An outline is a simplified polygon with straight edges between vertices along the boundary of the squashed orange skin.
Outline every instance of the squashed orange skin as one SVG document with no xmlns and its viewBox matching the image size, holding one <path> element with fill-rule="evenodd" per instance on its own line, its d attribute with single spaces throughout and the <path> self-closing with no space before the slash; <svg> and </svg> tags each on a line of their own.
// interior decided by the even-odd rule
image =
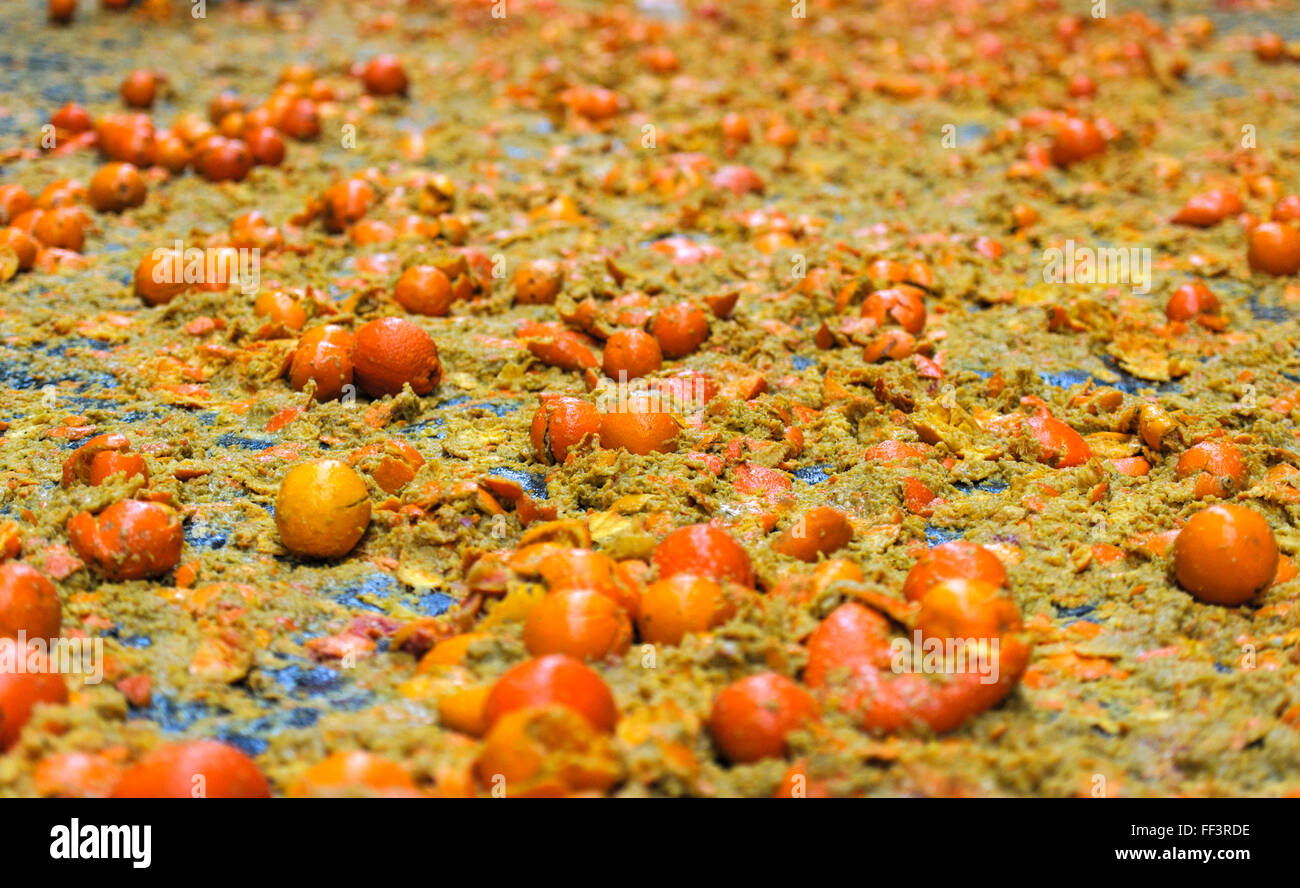
<svg viewBox="0 0 1300 888">
<path fill-rule="evenodd" d="M 90 463 L 89 483 L 94 486 L 101 485 L 114 475 L 122 475 L 126 478 L 139 477 L 147 483 L 149 476 L 147 465 L 143 457 L 137 454 L 108 451 L 96 454 Z"/>
<path fill-rule="evenodd" d="M 290 365 L 289 378 L 291 386 L 298 391 L 304 391 L 310 381 L 316 384 L 314 397 L 321 402 L 338 399 L 353 382 L 354 372 L 352 357 L 354 338 L 346 329 L 335 325 L 325 325 L 308 330 L 301 338 Z"/>
<path fill-rule="evenodd" d="M 543 398 L 531 422 L 529 435 L 535 455 L 545 463 L 563 463 L 571 450 L 579 447 L 583 442 L 595 438 L 601 431 L 601 415 L 594 405 L 580 398 L 569 396 L 551 396 Z"/>
<path fill-rule="evenodd" d="M 1031 643 L 1024 634 L 1018 608 L 1005 590 L 980 580 L 948 580 L 931 587 L 920 599 L 915 626 L 924 640 L 958 638 L 985 642 L 989 669 L 984 675 L 967 661 L 965 670 L 933 674 L 911 671 L 907 659 L 902 672 L 894 672 L 891 623 L 884 615 L 853 601 L 842 605 L 824 619 L 807 641 L 808 661 L 803 678 L 810 688 L 830 688 L 845 710 L 857 713 L 863 728 L 888 734 L 920 729 L 946 733 L 1000 702 L 1012 691 L 1028 663 Z M 836 676 L 847 674 L 846 684 L 831 686 Z M 989 680 L 996 659 L 997 681 Z"/>
<path fill-rule="evenodd" d="M 79 513 L 69 521 L 67 529 L 71 545 L 82 559 L 111 580 L 133 580 L 160 576 L 173 568 L 179 561 L 183 540 L 181 522 L 174 511 L 158 503 L 126 500 L 111 505 L 96 516 L 86 512 Z"/>
<path fill-rule="evenodd" d="M 1200 500 L 1210 496 L 1223 497 L 1228 495 L 1230 490 L 1241 490 L 1244 484 L 1246 475 L 1246 466 L 1238 448 L 1228 440 L 1215 438 L 1198 443 L 1182 453 L 1175 467 L 1175 474 L 1179 479 L 1196 476 L 1194 494 Z"/>
<path fill-rule="evenodd" d="M 1083 437 L 1067 424 L 1043 412 L 1025 420 L 1025 424 L 1040 448 L 1039 461 L 1058 469 L 1083 465 L 1092 455 Z"/>
<path fill-rule="evenodd" d="M 387 796 L 414 796 L 419 794 L 411 775 L 399 764 L 387 758 L 360 750 L 352 750 L 332 754 L 309 768 L 298 777 L 285 794 L 289 797 L 345 796 L 355 794 Z"/>
<path fill-rule="evenodd" d="M 563 706 L 548 705 L 515 710 L 497 720 L 487 735 L 476 763 L 476 773 L 484 787 L 495 794 L 521 798 L 562 797 L 580 793 L 604 793 L 614 786 L 622 773 L 608 738 L 575 712 Z"/>
</svg>

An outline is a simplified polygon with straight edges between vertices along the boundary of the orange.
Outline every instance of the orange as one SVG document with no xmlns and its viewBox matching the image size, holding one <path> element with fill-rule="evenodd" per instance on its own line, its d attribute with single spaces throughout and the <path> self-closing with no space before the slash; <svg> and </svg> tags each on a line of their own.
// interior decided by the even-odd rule
<svg viewBox="0 0 1300 888">
<path fill-rule="evenodd" d="M 1175 467 L 1175 475 L 1181 479 L 1197 476 L 1194 491 L 1196 498 L 1201 499 L 1211 496 L 1223 498 L 1244 487 L 1246 472 L 1245 463 L 1238 448 L 1228 440 L 1221 438 L 1211 438 L 1195 445 L 1182 453 Z"/>
<path fill-rule="evenodd" d="M 277 290 L 268 290 L 259 294 L 254 303 L 254 314 L 264 317 L 290 331 L 300 331 L 307 321 L 306 311 L 298 300 L 288 293 Z"/>
<path fill-rule="evenodd" d="M 195 170 L 206 179 L 213 182 L 230 181 L 241 181 L 248 175 L 254 164 L 254 157 L 247 143 L 241 139 L 215 136 L 204 141 L 194 154 L 193 161 Z"/>
<path fill-rule="evenodd" d="M 265 778 L 252 760 L 235 747 L 213 740 L 198 740 L 163 745 L 146 754 L 138 763 L 125 772 L 111 794 L 115 798 L 270 798 L 270 790 Z"/>
<path fill-rule="evenodd" d="M 38 704 L 64 704 L 68 699 L 66 685 L 63 676 L 50 670 L 48 664 L 43 663 L 44 654 L 34 647 L 22 651 L 14 639 L 0 638 L 0 662 L 15 662 L 22 657 L 24 663 L 35 663 L 39 669 L 22 672 L 0 670 L 0 754 L 15 744 Z"/>
<path fill-rule="evenodd" d="M 322 460 L 296 465 L 285 476 L 280 485 L 275 508 L 275 520 L 281 541 L 287 549 L 296 555 L 315 558 L 339 558 L 350 552 L 364 534 L 369 524 L 371 513 L 369 492 L 364 482 L 353 469 L 338 460 Z"/>
<path fill-rule="evenodd" d="M 1102 153 L 1106 146 L 1105 138 L 1095 124 L 1090 121 L 1071 116 L 1061 123 L 1051 145 L 1050 151 L 1052 160 L 1056 165 L 1064 167 Z"/>
<path fill-rule="evenodd" d="M 396 302 L 409 312 L 430 316 L 448 316 L 453 299 L 453 293 L 450 278 L 436 266 L 428 265 L 416 265 L 406 269 L 400 277 L 394 288 L 393 295 Z"/>
<path fill-rule="evenodd" d="M 848 544 L 853 539 L 854 531 L 845 513 L 830 507 L 816 507 L 805 514 L 778 537 L 772 546 L 777 552 L 808 562 L 815 562 L 819 555 L 828 555 Z"/>
<path fill-rule="evenodd" d="M 122 83 L 120 89 L 121 96 L 128 105 L 137 108 L 148 108 L 152 106 L 156 97 L 159 78 L 154 72 L 144 69 L 138 69 L 131 72 Z"/>
<path fill-rule="evenodd" d="M 786 738 L 792 732 L 818 719 L 818 706 L 809 693 L 791 679 L 773 672 L 765 672 L 736 681 L 723 690 L 714 701 L 709 722 L 710 732 L 721 751 L 731 762 L 744 763 L 785 756 L 787 750 Z"/>
<path fill-rule="evenodd" d="M 243 136 L 244 140 L 256 165 L 269 166 L 277 166 L 284 160 L 286 150 L 284 139 L 278 130 L 271 126 L 246 127 Z"/>
<path fill-rule="evenodd" d="M 949 580 L 968 579 L 978 579 L 996 586 L 1007 586 L 1008 578 L 1002 562 L 991 552 L 983 547 L 965 540 L 953 540 L 934 547 L 921 555 L 909 572 L 902 589 L 905 598 L 911 601 L 918 601 L 934 586 Z"/>
<path fill-rule="evenodd" d="M 1244 205 L 1240 197 L 1234 192 L 1221 189 L 1214 189 L 1190 197 L 1181 209 L 1171 219 L 1173 223 L 1202 227 L 1209 227 L 1244 210 Z"/>
<path fill-rule="evenodd" d="M 358 179 L 350 179 L 330 185 L 324 196 L 324 222 L 328 231 L 341 232 L 348 226 L 364 217 L 376 200 L 375 192 L 368 182 Z"/>
<path fill-rule="evenodd" d="M 1172 321 L 1186 321 L 1202 314 L 1217 314 L 1220 309 L 1219 301 L 1209 287 L 1200 280 L 1183 283 L 1171 295 L 1166 305 L 1166 317 Z"/>
<path fill-rule="evenodd" d="M 569 708 L 583 716 L 598 731 L 612 731 L 618 719 L 618 714 L 612 694 L 603 679 L 595 672 L 576 658 L 563 654 L 551 654 L 516 665 L 500 676 L 490 691 L 485 708 L 488 724 L 494 724 L 506 714 L 523 708 L 547 706 L 557 704 Z"/>
<path fill-rule="evenodd" d="M 10 184 L 0 185 L 0 224 L 9 225 L 19 216 L 33 208 L 34 202 L 30 194 L 19 184 Z"/>
<path fill-rule="evenodd" d="M 135 272 L 134 281 L 135 293 L 151 306 L 163 305 L 170 302 L 177 296 L 189 289 L 189 285 L 184 282 L 184 258 L 176 250 L 163 248 L 154 251 L 142 257 Z"/>
<path fill-rule="evenodd" d="M 101 798 L 109 796 L 123 774 L 119 756 L 106 752 L 72 752 L 51 754 L 42 759 L 33 770 L 33 779 L 37 792 L 46 797 L 79 798 Z"/>
<path fill-rule="evenodd" d="M 748 587 L 754 586 L 754 575 L 748 554 L 726 531 L 712 524 L 696 524 L 679 528 L 668 535 L 655 549 L 653 559 L 661 580 L 684 572 L 721 581 L 727 580 Z"/>
<path fill-rule="evenodd" d="M 708 317 L 702 309 L 690 302 L 680 302 L 665 308 L 656 315 L 651 325 L 651 332 L 659 345 L 663 356 L 672 359 L 681 358 L 695 351 L 709 336 L 709 324 Z"/>
<path fill-rule="evenodd" d="M 1300 228 L 1285 222 L 1265 222 L 1254 227 L 1248 234 L 1248 261 L 1252 269 L 1275 275 L 1292 275 L 1300 271 Z"/>
<path fill-rule="evenodd" d="M 391 55 L 380 55 L 370 60 L 362 69 L 362 79 L 366 89 L 370 94 L 379 96 L 398 95 L 406 95 L 409 83 L 406 72 L 398 59 Z"/>
<path fill-rule="evenodd" d="M 89 198 L 92 206 L 98 211 L 111 211 L 116 212 L 143 204 L 145 200 L 147 189 L 138 169 L 134 165 L 127 163 L 110 163 L 99 169 L 89 182 Z"/>
<path fill-rule="evenodd" d="M 88 221 L 84 212 L 79 207 L 57 207 L 43 212 L 36 221 L 31 232 L 38 240 L 47 246 L 80 252 L 84 245 L 85 231 Z"/>
<path fill-rule="evenodd" d="M 641 594 L 638 605 L 637 625 L 642 641 L 653 644 L 677 644 L 689 633 L 704 632 L 729 620 L 735 613 L 735 605 L 718 583 L 709 578 L 687 573 L 679 573 L 650 585 Z"/>
<path fill-rule="evenodd" d="M 517 268 L 513 276 L 513 283 L 516 304 L 553 304 L 563 286 L 563 273 L 558 264 L 551 260 L 542 259 L 529 262 Z"/>
<path fill-rule="evenodd" d="M 1174 571 L 1179 585 L 1201 601 L 1230 606 L 1243 604 L 1272 581 L 1276 573 L 1279 556 L 1276 541 L 1267 521 L 1257 512 L 1238 505 L 1215 505 L 1198 512 L 1181 529 L 1173 544 Z"/>
<path fill-rule="evenodd" d="M 29 639 L 53 639 L 58 637 L 62 619 L 61 603 L 53 583 L 34 568 L 19 562 L 0 563 L 0 637 L 17 638 L 20 631 Z"/>
<path fill-rule="evenodd" d="M 645 376 L 661 368 L 663 356 L 660 346 L 654 337 L 639 329 L 630 329 L 617 331 L 606 340 L 602 361 L 602 370 L 607 377 L 617 380 L 621 378 L 629 380 Z"/>
<path fill-rule="evenodd" d="M 436 344 L 429 334 L 411 322 L 400 318 L 388 317 L 366 323 L 356 332 L 352 356 L 353 368 L 359 387 L 372 397 L 400 394 L 407 383 L 416 395 L 429 395 L 442 380 L 442 369 Z"/>
<path fill-rule="evenodd" d="M 625 653 L 630 645 L 632 634 L 631 623 L 626 612 L 610 597 L 593 589 L 565 589 L 551 592 L 530 609 L 524 628 L 523 640 L 530 653 L 537 657 L 560 652 L 581 659 L 600 659 Z"/>
<path fill-rule="evenodd" d="M 600 415 L 600 446 L 607 449 L 624 449 L 633 454 L 644 455 L 676 451 L 681 425 L 673 414 L 652 409 L 652 404 L 647 398 L 633 398 L 625 405 L 625 409 Z"/>
</svg>

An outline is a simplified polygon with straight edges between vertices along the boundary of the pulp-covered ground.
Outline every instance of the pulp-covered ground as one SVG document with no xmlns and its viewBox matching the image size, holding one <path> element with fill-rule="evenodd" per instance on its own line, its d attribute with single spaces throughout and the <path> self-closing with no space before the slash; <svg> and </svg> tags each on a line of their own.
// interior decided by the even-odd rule
<svg viewBox="0 0 1300 888">
<path fill-rule="evenodd" d="M 621 795 L 772 795 L 794 760 L 833 795 L 1280 795 L 1300 790 L 1300 612 L 1290 559 L 1300 548 L 1300 492 L 1277 466 L 1298 465 L 1300 278 L 1251 273 L 1243 229 L 1233 217 L 1204 230 L 1169 222 L 1191 194 L 1230 188 L 1260 217 L 1300 186 L 1300 64 L 1258 59 L 1252 41 L 1266 30 L 1300 41 L 1300 16 L 1285 4 L 1113 3 L 1100 19 L 1083 0 L 993 2 L 537 2 L 433 2 L 211 3 L 197 20 L 186 2 L 108 11 L 86 2 L 71 27 L 47 25 L 42 4 L 21 0 L 0 6 L 0 180 L 36 193 L 58 178 L 89 179 L 103 162 L 95 150 L 42 151 L 41 126 L 69 100 L 97 115 L 122 109 L 117 85 L 139 66 L 164 71 L 169 83 L 151 113 L 159 129 L 228 90 L 262 102 L 289 64 L 312 64 L 322 85 L 320 138 L 289 142 L 286 161 L 227 184 L 151 170 L 146 203 L 122 214 L 96 213 L 81 256 L 52 254 L 0 285 L 0 517 L 17 525 L 24 560 L 58 579 L 66 634 L 104 639 L 104 682 L 69 677 L 70 703 L 41 709 L 0 766 L 0 795 L 37 795 L 41 760 L 66 750 L 105 751 L 126 763 L 164 741 L 215 736 L 251 754 L 279 792 L 330 752 L 363 748 L 400 762 L 426 793 L 463 793 L 480 741 L 440 724 L 438 698 L 449 690 L 488 684 L 527 655 L 516 613 L 470 595 L 466 566 L 552 520 L 582 521 L 598 551 L 643 560 L 673 527 L 716 519 L 747 548 L 759 580 L 732 620 L 710 632 L 595 663 L 624 715 L 614 739 Z M 733 766 L 720 757 L 706 725 L 713 697 L 729 682 L 766 668 L 799 678 L 807 633 L 845 597 L 833 588 L 808 600 L 772 592 L 813 567 L 772 550 L 772 540 L 811 507 L 830 505 L 850 515 L 855 538 L 841 551 L 880 593 L 894 596 L 923 548 L 961 536 L 1001 557 L 1035 644 L 1030 667 L 1008 699 L 946 735 L 872 736 L 828 700 L 821 729 L 793 734 L 789 756 Z M 590 299 L 604 325 L 582 333 L 597 356 L 602 332 L 643 323 L 669 303 L 713 304 L 734 293 L 734 309 L 712 313 L 707 342 L 654 375 L 705 374 L 718 394 L 684 419 L 675 451 L 643 456 L 591 446 L 561 466 L 540 462 L 527 434 L 541 392 L 594 397 L 583 374 L 542 363 L 527 347 L 521 321 L 556 323 Z M 408 317 L 437 341 L 445 377 L 433 394 L 314 402 L 282 377 L 297 335 L 270 333 L 241 289 L 193 290 L 160 307 L 145 305 L 131 283 L 139 258 L 160 247 L 226 244 L 233 219 L 259 210 L 285 241 L 261 255 L 261 286 L 303 296 L 311 320 L 353 327 L 387 314 Z M 1267 517 L 1284 556 L 1277 582 L 1239 608 L 1197 602 L 1171 578 L 1168 535 L 1206 504 L 1174 466 L 1195 442 L 1227 436 L 1244 455 L 1245 479 L 1223 493 Z M 107 582 L 68 548 L 67 519 L 141 492 L 130 483 L 61 486 L 63 460 L 92 434 L 122 432 L 149 463 L 149 490 L 185 515 L 182 566 L 157 579 Z M 374 518 L 361 544 L 338 561 L 301 561 L 281 546 L 272 512 L 279 481 L 292 466 L 394 439 L 412 444 L 427 462 L 395 495 L 372 483 Z M 925 284 L 926 322 L 913 357 L 869 364 L 855 319 L 864 294 L 890 283 L 883 259 Z M 444 318 L 408 314 L 390 296 L 403 267 L 467 256 L 475 284 Z M 1044 282 L 1046 249 L 1149 248 L 1151 284 Z M 1057 470 L 995 417 L 1036 410 L 1034 397 L 1088 441 L 1091 459 Z M 365 175 L 381 196 L 367 217 L 390 227 L 330 233 L 305 208 L 347 175 Z M 454 675 L 416 678 L 421 638 L 412 625 L 489 631 Z M 1047 155 L 1061 111 L 1099 122 L 1108 142 L 1099 155 L 1063 168 Z M 557 305 L 515 305 L 511 278 L 519 264 L 544 257 L 565 267 Z M 411 80 L 408 96 L 366 97 L 351 67 L 382 52 L 400 57 Z M 1221 324 L 1171 323 L 1164 310 L 1171 292 L 1202 278 L 1221 301 Z M 1137 419 L 1143 404 L 1163 407 L 1176 426 L 1152 447 Z M 615 93 L 608 116 L 583 103 L 595 87 Z M 888 439 L 917 444 L 924 456 L 889 459 Z M 723 133 L 728 113 L 749 122 L 748 142 Z M 1150 471 L 1124 475 L 1114 461 L 1141 456 Z"/>
</svg>

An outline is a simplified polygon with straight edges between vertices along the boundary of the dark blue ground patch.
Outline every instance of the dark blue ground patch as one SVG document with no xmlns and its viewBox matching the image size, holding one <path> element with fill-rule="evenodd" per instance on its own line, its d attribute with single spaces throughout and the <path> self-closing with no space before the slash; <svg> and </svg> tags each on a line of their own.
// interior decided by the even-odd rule
<svg viewBox="0 0 1300 888">
<path fill-rule="evenodd" d="M 958 539 L 961 539 L 964 533 L 964 529 L 944 528 L 937 527 L 927 524 L 925 530 L 926 537 L 928 545 L 932 548 L 938 545 Z"/>
<path fill-rule="evenodd" d="M 456 603 L 456 599 L 444 593 L 436 592 L 429 592 L 420 595 L 418 599 L 418 611 L 425 616 L 437 616 L 443 614 Z"/>
<path fill-rule="evenodd" d="M 797 479 L 811 485 L 822 483 L 834 474 L 834 466 L 830 464 L 823 464 L 814 466 L 801 468 L 793 470 L 792 475 Z"/>
<path fill-rule="evenodd" d="M 1078 370 L 1065 370 L 1063 371 L 1039 371 L 1038 375 L 1047 385 L 1066 390 L 1072 386 L 1084 383 L 1093 378 L 1093 374 Z"/>
<path fill-rule="evenodd" d="M 226 531 L 204 522 L 191 521 L 184 526 L 184 541 L 192 548 L 199 550 L 215 550 L 224 548 L 228 540 L 228 535 Z"/>
<path fill-rule="evenodd" d="M 275 446 L 276 441 L 272 439 L 253 438 L 232 433 L 227 433 L 216 439 L 215 443 L 219 446 L 229 448 L 235 448 L 253 451 L 263 451 Z"/>
<path fill-rule="evenodd" d="M 239 749 L 249 756 L 255 757 L 265 752 L 270 745 L 269 738 L 287 729 L 312 727 L 320 720 L 321 711 L 313 707 L 297 707 L 278 711 L 269 715 L 249 720 L 231 720 L 224 723 L 214 732 L 215 739 L 225 742 Z"/>
<path fill-rule="evenodd" d="M 1249 299 L 1249 306 L 1253 319 L 1276 323 L 1285 323 L 1293 318 L 1293 313 L 1281 304 L 1265 304 L 1261 302 L 1258 292 L 1253 292 Z"/>
<path fill-rule="evenodd" d="M 1058 618 L 1082 618 L 1092 613 L 1096 609 L 1095 605 L 1086 604 L 1070 608 L 1064 608 L 1054 605 Z"/>
<path fill-rule="evenodd" d="M 399 433 L 408 437 L 426 437 L 437 439 L 445 437 L 445 432 L 439 431 L 430 434 L 430 430 L 440 430 L 445 424 L 445 420 L 441 417 L 435 417 L 409 424 L 399 429 Z"/>
<path fill-rule="evenodd" d="M 526 402 L 514 399 L 499 399 L 464 405 L 468 409 L 485 411 L 499 417 L 504 417 L 518 411 Z"/>
<path fill-rule="evenodd" d="M 1010 485 L 1007 482 L 999 479 L 986 479 L 973 484 L 959 483 L 954 483 L 954 485 L 960 493 L 970 494 L 977 492 L 1000 493 L 1006 491 Z"/>
<path fill-rule="evenodd" d="M 41 349 L 47 355 L 55 357 L 65 357 L 70 349 L 97 351 L 107 349 L 107 344 L 97 340 L 85 337 L 73 337 Z"/>
<path fill-rule="evenodd" d="M 153 722 L 164 732 L 182 732 L 187 730 L 198 721 L 227 713 L 227 711 L 199 701 L 179 701 L 172 697 L 158 693 L 155 689 L 149 706 L 129 709 L 127 717 L 131 720 L 147 720 Z"/>
<path fill-rule="evenodd" d="M 311 699 L 339 689 L 346 684 L 343 674 L 338 670 L 323 666 L 305 666 L 294 663 L 278 669 L 263 669 L 263 673 L 274 680 L 288 695 L 297 699 Z"/>
</svg>

